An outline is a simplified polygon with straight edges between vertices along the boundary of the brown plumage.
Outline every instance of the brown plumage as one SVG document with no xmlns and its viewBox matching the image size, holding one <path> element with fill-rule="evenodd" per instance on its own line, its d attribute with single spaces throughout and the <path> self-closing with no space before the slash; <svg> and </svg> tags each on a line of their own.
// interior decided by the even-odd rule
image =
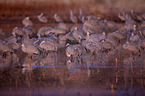
<svg viewBox="0 0 145 96">
<path fill-rule="evenodd" d="M 54 16 L 55 21 L 58 22 L 63 22 L 63 21 L 61 17 L 56 14 L 58 13 L 55 13 Z"/>
<path fill-rule="evenodd" d="M 70 20 L 74 23 L 78 23 L 78 21 L 77 17 L 73 14 L 72 10 L 70 10 Z"/>
<path fill-rule="evenodd" d="M 141 49 L 138 45 L 134 44 L 136 43 L 129 42 L 131 43 L 127 42 L 124 44 L 123 43 L 123 48 L 128 50 L 134 53 L 137 53 L 142 50 Z"/>
<path fill-rule="evenodd" d="M 13 51 L 11 47 L 12 46 L 8 46 L 10 45 L 5 42 L 6 41 L 0 40 L 0 51 L 5 52 L 12 52 Z"/>
<path fill-rule="evenodd" d="M 45 14 L 42 13 L 41 14 L 37 16 L 38 20 L 43 23 L 47 23 L 48 21 L 47 17 L 43 15 Z"/>
<path fill-rule="evenodd" d="M 72 57 L 70 56 L 77 57 L 84 55 L 86 52 L 85 48 L 79 44 L 75 44 L 77 45 L 68 45 L 66 49 L 66 53 L 67 57 Z"/>
<path fill-rule="evenodd" d="M 21 45 L 22 47 L 22 51 L 29 54 L 30 55 L 35 54 L 39 55 L 40 53 L 40 52 L 36 46 L 28 44 L 23 44 Z"/>
<path fill-rule="evenodd" d="M 29 17 L 27 17 L 22 20 L 22 24 L 26 26 L 32 26 L 33 24 Z"/>
</svg>

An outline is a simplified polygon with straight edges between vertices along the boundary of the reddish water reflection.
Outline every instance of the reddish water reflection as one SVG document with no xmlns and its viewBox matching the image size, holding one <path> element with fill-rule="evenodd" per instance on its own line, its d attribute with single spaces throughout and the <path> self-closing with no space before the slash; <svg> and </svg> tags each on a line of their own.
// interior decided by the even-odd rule
<svg viewBox="0 0 145 96">
<path fill-rule="evenodd" d="M 14 67 L 1 72 L 0 75 L 0 84 L 1 88 L 0 93 L 8 96 L 13 95 L 17 96 L 18 95 L 24 95 L 22 96 L 29 95 L 45 95 L 56 96 L 60 95 L 67 96 L 87 96 L 89 95 L 94 96 L 99 95 L 103 96 L 114 95 L 118 95 L 122 96 L 126 95 L 133 96 L 131 95 L 143 96 L 143 94 L 145 94 L 144 88 L 145 90 L 145 80 L 144 82 L 145 76 L 144 63 L 140 63 L 138 62 L 143 62 L 141 58 L 138 58 L 138 61 L 128 61 L 131 57 L 127 59 L 123 59 L 123 61 L 119 58 L 118 57 L 117 67 L 116 65 L 115 58 L 108 58 L 109 60 L 107 61 L 95 63 L 96 62 L 95 58 L 93 61 L 87 60 L 83 58 L 81 64 L 77 61 L 73 61 L 68 63 L 69 59 L 65 56 L 63 52 L 59 51 L 57 57 L 54 57 L 52 53 L 49 54 L 49 60 L 47 59 L 48 57 L 44 58 L 44 59 L 37 62 L 36 60 L 32 60 L 31 63 L 32 67 L 29 66 L 27 55 L 22 62 L 23 66 L 23 68 L 14 68 Z"/>
</svg>

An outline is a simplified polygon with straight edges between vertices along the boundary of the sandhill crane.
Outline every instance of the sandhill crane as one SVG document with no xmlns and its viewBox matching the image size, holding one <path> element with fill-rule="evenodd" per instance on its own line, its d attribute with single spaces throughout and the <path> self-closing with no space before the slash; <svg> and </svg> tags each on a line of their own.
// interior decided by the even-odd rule
<svg viewBox="0 0 145 96">
<path fill-rule="evenodd" d="M 58 28 L 65 30 L 67 33 L 69 31 L 69 27 L 64 23 L 62 23 L 62 22 L 58 24 Z"/>
<path fill-rule="evenodd" d="M 47 17 L 43 15 L 45 14 L 42 13 L 41 14 L 37 16 L 38 20 L 43 23 L 47 23 L 48 21 Z"/>
<path fill-rule="evenodd" d="M 88 27 L 92 27 L 93 25 L 93 20 L 89 21 L 91 20 L 86 20 L 88 21 L 85 21 L 83 25 Z"/>
<path fill-rule="evenodd" d="M 7 43 L 9 44 L 9 45 L 14 51 L 19 49 L 20 47 L 18 43 L 14 42 Z"/>
<path fill-rule="evenodd" d="M 47 35 L 52 32 L 53 33 L 54 32 L 53 28 L 44 26 L 42 28 L 41 26 L 38 30 L 37 34 L 38 38 L 40 38 Z"/>
<path fill-rule="evenodd" d="M 15 27 L 12 31 L 12 35 L 16 37 L 18 34 L 18 36 L 22 36 L 25 37 L 26 35 L 25 31 L 21 28 L 17 27 Z"/>
<path fill-rule="evenodd" d="M 114 49 L 115 47 L 111 42 L 107 41 L 103 41 L 105 40 L 101 41 L 101 44 L 100 44 L 102 47 L 102 51 L 106 51 L 104 52 L 108 51 L 107 52 L 110 50 Z"/>
<path fill-rule="evenodd" d="M 48 53 L 49 52 L 57 52 L 58 48 L 57 46 L 58 44 L 53 42 L 49 40 L 45 40 L 41 41 L 41 43 L 39 45 L 39 47 L 43 49 L 43 54 L 45 57 Z"/>
<path fill-rule="evenodd" d="M 139 41 L 140 37 L 140 36 L 136 34 L 136 35 L 133 33 L 132 33 L 129 39 L 130 42 L 134 42 Z"/>
<path fill-rule="evenodd" d="M 70 32 L 71 32 L 78 29 L 78 26 L 75 25 L 70 28 Z"/>
<path fill-rule="evenodd" d="M 86 38 L 84 41 L 83 39 L 79 41 L 82 41 L 80 43 L 82 46 L 86 48 L 86 45 L 90 42 L 87 42 Z"/>
<path fill-rule="evenodd" d="M 5 42 L 6 41 L 0 40 L 0 51 L 4 52 L 3 53 L 3 56 L 6 57 L 6 53 L 9 52 L 7 53 L 13 52 L 13 50 L 11 46 L 8 46 L 10 45 Z"/>
<path fill-rule="evenodd" d="M 49 33 L 47 37 L 44 37 L 40 38 L 36 41 L 34 42 L 37 43 L 39 46 L 41 42 L 44 41 L 49 41 L 53 43 L 57 43 L 56 44 L 58 43 L 58 39 L 55 34 L 51 33 L 50 34 Z"/>
<path fill-rule="evenodd" d="M 5 41 L 1 40 L 0 41 L 0 51 L 5 52 L 12 52 L 13 51 L 11 47 L 11 46 L 8 45 Z"/>
<path fill-rule="evenodd" d="M 118 13 L 118 17 L 121 21 L 125 21 L 125 12 L 121 13 L 123 14 Z"/>
<path fill-rule="evenodd" d="M 15 36 L 11 36 L 6 38 L 3 40 L 7 43 L 10 43 L 17 42 L 17 38 Z"/>
<path fill-rule="evenodd" d="M 115 31 L 117 32 L 109 33 L 108 36 L 114 36 L 118 39 L 120 40 L 124 38 L 124 36 L 123 32 L 119 31 Z"/>
<path fill-rule="evenodd" d="M 54 16 L 55 21 L 58 22 L 63 22 L 63 21 L 61 17 L 56 14 L 58 13 L 55 13 Z"/>
<path fill-rule="evenodd" d="M 118 44 L 118 43 L 114 37 L 115 36 L 106 36 L 108 37 L 104 40 L 111 43 L 112 43 L 115 48 Z"/>
<path fill-rule="evenodd" d="M 78 21 L 77 17 L 73 14 L 72 10 L 70 10 L 70 20 L 74 23 L 78 23 Z"/>
<path fill-rule="evenodd" d="M 89 50 L 91 53 L 91 55 L 96 54 L 98 52 L 100 52 L 98 51 L 102 49 L 100 45 L 101 44 L 90 42 L 85 45 L 87 50 Z"/>
<path fill-rule="evenodd" d="M 41 55 L 41 51 L 39 50 L 37 46 L 29 44 L 22 44 L 21 47 L 21 49 L 23 52 L 28 54 L 30 66 L 31 66 L 32 62 L 31 64 L 31 59 L 34 59 L 32 57 L 33 55 L 37 55 L 40 56 Z"/>
<path fill-rule="evenodd" d="M 79 12 L 79 16 L 78 17 L 81 22 L 84 22 L 84 16 L 80 7 Z"/>
<path fill-rule="evenodd" d="M 125 24 L 129 24 L 136 25 L 137 23 L 138 22 L 134 21 L 128 13 L 126 13 L 125 18 Z"/>
<path fill-rule="evenodd" d="M 97 18 L 97 17 L 93 15 L 89 15 L 88 17 L 87 15 L 88 21 L 93 20 L 95 20 L 96 22 Z"/>
<path fill-rule="evenodd" d="M 35 54 L 38 55 L 40 54 L 40 52 L 36 46 L 29 44 L 24 44 L 24 43 L 20 46 L 22 46 L 22 50 L 23 52 L 28 54 L 29 55 Z"/>
<path fill-rule="evenodd" d="M 131 42 L 127 42 L 125 43 L 124 43 L 122 47 L 125 49 L 126 49 L 132 52 L 132 55 L 138 53 L 142 52 L 141 51 L 141 48 L 136 44 Z"/>
<path fill-rule="evenodd" d="M 22 38 L 21 43 L 22 44 L 28 45 L 32 45 L 36 47 L 38 49 L 43 52 L 43 50 L 38 46 L 40 45 L 36 43 L 39 39 L 34 38 L 30 39 L 26 38 Z"/>
<path fill-rule="evenodd" d="M 68 44 L 66 49 L 66 53 L 67 57 L 72 57 L 70 56 L 75 57 L 79 57 L 85 54 L 86 52 L 85 48 L 79 44 L 73 45 Z"/>
<path fill-rule="evenodd" d="M 92 33 L 92 34 L 88 32 L 87 31 L 87 35 L 86 40 L 89 42 L 99 43 L 100 41 L 106 38 L 105 33 L 104 31 L 102 34 Z"/>
<path fill-rule="evenodd" d="M 84 32 L 88 33 L 86 32 L 89 31 L 91 33 L 102 33 L 103 31 L 103 29 L 105 25 L 102 24 L 106 24 L 102 21 L 104 20 L 100 20 L 96 19 L 94 20 L 93 18 L 92 20 L 88 20 L 84 22 L 83 27 Z"/>
<path fill-rule="evenodd" d="M 6 57 L 5 57 L 1 55 L 0 56 L 0 70 L 3 69 L 8 68 L 12 68 L 12 67 L 16 65 L 14 64 L 17 64 L 19 60 L 18 56 L 16 56 L 18 55 L 14 53 L 9 55 L 9 54 L 6 53 Z"/>
<path fill-rule="evenodd" d="M 57 35 L 61 34 L 65 34 L 66 32 L 67 31 L 58 27 L 56 27 L 53 29 L 53 33 Z"/>
<path fill-rule="evenodd" d="M 51 33 L 49 34 L 48 34 L 46 38 L 50 40 L 48 41 L 50 41 L 57 44 L 58 42 L 58 38 L 55 34 Z M 60 36 L 60 35 L 59 34 L 59 36 Z"/>
<path fill-rule="evenodd" d="M 83 31 L 79 31 L 77 27 L 76 27 L 74 31 L 72 31 L 72 33 L 73 37 L 77 40 L 76 41 L 80 43 L 80 39 L 85 39 L 86 38 L 83 33 Z"/>
<path fill-rule="evenodd" d="M 120 43 L 121 40 L 125 38 L 126 34 L 124 32 L 120 31 L 116 31 L 112 33 L 108 33 L 108 36 L 106 36 L 110 38 L 108 39 L 115 39 L 117 43 Z M 128 33 L 127 33 L 128 35 L 130 34 Z M 115 45 L 116 45 L 116 44 L 115 43 Z"/>
<path fill-rule="evenodd" d="M 58 39 L 59 45 L 58 43 L 58 48 L 64 48 L 66 45 L 66 38 L 67 40 L 66 35 L 59 35 Z"/>
<path fill-rule="evenodd" d="M 66 56 L 69 57 L 73 56 L 76 57 L 78 56 L 78 51 L 77 46 L 72 45 L 68 44 L 70 45 L 67 45 L 66 52 Z"/>
<path fill-rule="evenodd" d="M 66 34 L 66 39 L 72 41 L 76 41 L 76 40 L 73 35 L 73 32 L 71 30 L 70 32 Z"/>
<path fill-rule="evenodd" d="M 35 29 L 33 27 L 29 26 L 24 26 L 22 29 L 25 33 L 28 39 L 30 37 L 35 33 L 36 33 Z"/>
<path fill-rule="evenodd" d="M 29 17 L 27 17 L 22 20 L 22 24 L 26 26 L 32 26 L 33 24 Z"/>
<path fill-rule="evenodd" d="M 104 22 L 103 23 L 106 23 L 106 26 L 103 27 L 109 27 L 109 28 L 113 28 L 116 29 L 116 23 L 113 21 L 104 20 Z M 105 25 L 105 24 L 104 25 Z"/>
<path fill-rule="evenodd" d="M 57 44 L 47 40 L 43 40 L 40 44 L 39 46 L 47 52 L 50 51 L 57 51 Z"/>
<path fill-rule="evenodd" d="M 21 44 L 24 43 L 22 44 L 27 44 L 34 45 L 34 42 L 38 40 L 36 38 L 32 39 L 34 38 L 31 39 L 27 38 L 22 38 L 21 40 Z"/>
<path fill-rule="evenodd" d="M 145 49 L 145 39 L 143 40 L 139 40 L 138 45 L 139 46 L 144 49 Z"/>
<path fill-rule="evenodd" d="M 137 15 L 132 8 L 131 13 L 131 14 L 134 20 L 139 21 L 141 21 L 143 19 L 142 16 L 143 15 Z"/>
</svg>

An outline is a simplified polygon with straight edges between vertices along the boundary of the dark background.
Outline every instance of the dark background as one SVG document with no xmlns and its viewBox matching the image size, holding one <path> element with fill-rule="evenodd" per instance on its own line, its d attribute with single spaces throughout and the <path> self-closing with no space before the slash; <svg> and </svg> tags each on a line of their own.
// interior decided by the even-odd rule
<svg viewBox="0 0 145 96">
<path fill-rule="evenodd" d="M 71 8 L 76 15 L 78 14 L 78 9 L 80 8 L 82 9 L 84 14 L 87 15 L 91 15 L 91 14 L 107 19 L 117 19 L 116 17 L 118 13 L 120 13 L 124 11 L 130 12 L 131 9 L 134 9 L 137 14 L 140 14 L 145 12 L 145 0 L 0 0 L 0 22 L 3 23 L 7 23 L 11 22 L 12 23 L 11 21 L 20 22 L 19 19 L 21 20 L 23 18 L 27 16 L 32 17 L 33 17 L 34 20 L 39 13 L 43 12 L 48 17 L 50 22 L 53 22 L 52 18 L 53 18 L 54 13 L 58 13 L 59 15 L 63 17 L 64 21 L 66 20 L 67 21 L 68 19 L 69 11 Z"/>
</svg>

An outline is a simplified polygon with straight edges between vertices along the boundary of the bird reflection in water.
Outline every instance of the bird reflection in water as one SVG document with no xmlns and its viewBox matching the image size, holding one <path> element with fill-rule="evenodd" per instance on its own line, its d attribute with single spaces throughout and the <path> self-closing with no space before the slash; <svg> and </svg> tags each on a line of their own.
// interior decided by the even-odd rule
<svg viewBox="0 0 145 96">
<path fill-rule="evenodd" d="M 6 52 L 5 55 L 5 56 L 0 55 L 0 69 L 10 68 L 16 65 L 18 65 L 19 59 L 17 56 L 17 54 L 13 53 Z"/>
</svg>

